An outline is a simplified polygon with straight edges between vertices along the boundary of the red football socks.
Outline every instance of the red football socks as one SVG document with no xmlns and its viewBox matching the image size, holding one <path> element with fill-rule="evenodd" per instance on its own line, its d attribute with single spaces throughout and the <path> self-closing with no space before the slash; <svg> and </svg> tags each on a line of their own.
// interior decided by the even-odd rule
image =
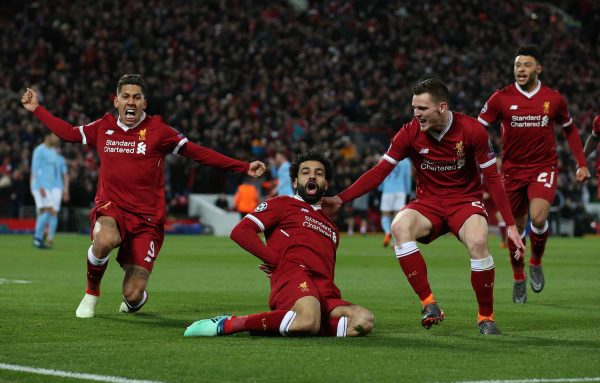
<svg viewBox="0 0 600 383">
<path fill-rule="evenodd" d="M 548 225 L 546 224 L 544 229 L 542 229 L 543 233 L 539 234 L 534 231 L 541 231 L 536 229 L 532 226 L 531 228 L 530 235 L 531 246 L 531 250 L 530 265 L 540 265 L 542 262 L 542 258 L 544 254 L 546 244 L 549 234 Z"/>
<path fill-rule="evenodd" d="M 106 269 L 108 264 L 108 261 L 102 265 L 93 265 L 87 260 L 87 274 L 86 293 L 91 295 L 98 296 L 100 295 L 100 286 L 101 280 Z"/>
<path fill-rule="evenodd" d="M 266 312 L 244 316 L 233 316 L 224 322 L 224 333 L 228 335 L 244 331 L 250 331 L 270 333 L 278 333 L 281 322 L 288 311 L 282 310 L 276 310 L 274 311 Z"/>
<path fill-rule="evenodd" d="M 407 255 L 398 256 L 399 263 L 408 281 L 417 295 L 418 295 L 421 301 L 423 301 L 429 297 L 432 293 L 427 277 L 427 267 L 423 257 L 419 250 L 417 250 Z"/>
<path fill-rule="evenodd" d="M 493 289 L 495 274 L 495 269 L 493 268 L 489 270 L 471 270 L 471 283 L 478 303 L 479 321 L 483 318 L 493 318 Z"/>
</svg>

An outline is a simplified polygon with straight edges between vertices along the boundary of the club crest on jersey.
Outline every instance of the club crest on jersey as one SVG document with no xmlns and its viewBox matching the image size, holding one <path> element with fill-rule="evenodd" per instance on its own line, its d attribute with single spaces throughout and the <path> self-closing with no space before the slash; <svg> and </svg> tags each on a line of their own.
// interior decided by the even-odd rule
<svg viewBox="0 0 600 383">
<path fill-rule="evenodd" d="M 309 288 L 306 281 L 300 283 L 298 287 L 302 292 L 308 292 L 309 290 Z"/>
<path fill-rule="evenodd" d="M 545 101 L 543 104 L 543 113 L 545 114 L 549 114 L 550 110 L 550 103 L 549 101 Z"/>
<path fill-rule="evenodd" d="M 266 210 L 267 206 L 268 206 L 267 202 L 262 202 L 255 208 L 254 212 L 261 212 L 265 210 Z"/>
<path fill-rule="evenodd" d="M 143 129 L 138 132 L 138 139 L 141 141 L 145 141 L 146 139 L 146 133 L 147 129 Z"/>
</svg>

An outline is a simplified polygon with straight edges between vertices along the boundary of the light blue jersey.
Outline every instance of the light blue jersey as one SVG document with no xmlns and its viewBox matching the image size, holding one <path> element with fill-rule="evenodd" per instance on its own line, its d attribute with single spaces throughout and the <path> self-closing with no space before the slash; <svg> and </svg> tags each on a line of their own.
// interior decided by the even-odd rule
<svg viewBox="0 0 600 383">
<path fill-rule="evenodd" d="M 293 190 L 289 173 L 290 165 L 290 161 L 285 161 L 277 168 L 276 172 L 276 176 L 278 181 L 277 190 L 279 196 L 292 196 L 295 194 Z"/>
<path fill-rule="evenodd" d="M 411 167 L 411 163 L 409 159 L 405 158 L 399 162 L 389 175 L 385 178 L 381 185 L 381 189 L 382 193 L 401 193 L 410 194 L 412 186 Z"/>
<path fill-rule="evenodd" d="M 55 149 L 44 144 L 40 144 L 34 149 L 33 153 L 31 166 L 32 182 L 31 189 L 36 190 L 43 188 L 49 190 L 55 188 L 63 188 L 63 176 L 67 170 L 66 164 L 63 158 Z"/>
<path fill-rule="evenodd" d="M 57 179 L 59 182 L 53 186 L 62 189 L 64 189 L 65 185 L 64 184 L 64 175 L 68 172 L 68 168 L 65 160 L 63 156 L 57 153 L 58 157 L 57 170 L 58 168 L 59 176 L 58 175 Z"/>
</svg>

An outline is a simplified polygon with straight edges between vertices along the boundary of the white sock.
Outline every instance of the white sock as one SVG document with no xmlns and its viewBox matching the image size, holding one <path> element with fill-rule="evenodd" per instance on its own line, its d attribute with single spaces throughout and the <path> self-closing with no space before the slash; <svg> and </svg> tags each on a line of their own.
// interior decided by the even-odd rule
<svg viewBox="0 0 600 383">
<path fill-rule="evenodd" d="M 283 336 L 287 336 L 288 334 L 289 329 L 296 316 L 296 312 L 292 311 L 288 311 L 285 315 L 281 322 L 279 327 L 279 331 Z"/>
<path fill-rule="evenodd" d="M 348 318 L 344 316 L 343 316 L 339 318 L 339 319 L 337 327 L 337 332 L 336 336 L 339 337 L 345 337 L 347 336 L 347 332 Z"/>
<path fill-rule="evenodd" d="M 93 245 L 91 245 L 88 250 L 88 254 L 87 256 L 88 260 L 92 265 L 96 266 L 100 266 L 106 264 L 109 259 L 108 255 L 106 258 L 100 259 L 96 257 L 95 256 L 92 251 L 92 249 Z"/>
</svg>

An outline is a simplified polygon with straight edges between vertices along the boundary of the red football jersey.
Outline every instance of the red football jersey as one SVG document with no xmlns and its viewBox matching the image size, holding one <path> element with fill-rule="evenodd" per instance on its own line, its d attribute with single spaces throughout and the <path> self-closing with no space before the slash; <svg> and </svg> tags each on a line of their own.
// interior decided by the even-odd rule
<svg viewBox="0 0 600 383">
<path fill-rule="evenodd" d="M 98 187 L 95 199 L 96 204 L 112 200 L 121 208 L 155 223 L 163 223 L 165 218 L 164 159 L 168 153 L 179 154 L 208 166 L 212 166 L 247 173 L 250 164 L 223 155 L 217 152 L 188 141 L 185 137 L 162 121 L 160 117 L 143 114 L 141 121 L 135 127 L 128 127 L 120 122 L 116 117 L 108 113 L 100 119 L 88 124 L 76 127 L 61 119 L 54 116 L 42 106 L 38 106 L 33 114 L 63 140 L 71 142 L 80 142 L 96 148 L 101 164 L 98 180 Z"/>
<path fill-rule="evenodd" d="M 181 147 L 188 140 L 175 130 L 164 123 L 160 117 L 143 115 L 141 120 L 135 127 L 131 128 L 123 124 L 112 114 L 107 113 L 102 118 L 91 123 L 79 127 L 82 137 L 82 143 L 95 147 L 100 160 L 101 166 L 98 178 L 98 186 L 95 200 L 96 204 L 107 201 L 113 201 L 120 207 L 155 222 L 163 222 L 165 213 L 164 162 L 165 155 L 172 152 L 176 154 Z"/>
<path fill-rule="evenodd" d="M 281 257 L 277 266 L 279 268 L 285 268 L 287 264 L 301 265 L 313 271 L 333 280 L 336 254 L 339 243 L 339 232 L 333 221 L 321 211 L 320 206 L 307 204 L 300 196 L 291 197 L 287 196 L 280 196 L 268 200 L 259 204 L 255 210 L 243 218 L 252 220 L 264 232 L 267 245 Z"/>
<path fill-rule="evenodd" d="M 556 91 L 540 83 L 532 92 L 525 92 L 515 83 L 495 92 L 489 99 L 481 110 L 478 120 L 487 127 L 500 119 L 502 131 L 502 167 L 504 171 L 513 168 L 529 169 L 536 168 L 546 168 L 557 165 L 557 161 L 554 124 L 564 128 L 570 125 L 572 121 L 565 99 Z"/>
<path fill-rule="evenodd" d="M 496 166 L 496 158 L 486 131 L 475 119 L 456 112 L 451 112 L 447 127 L 438 135 L 432 131 L 421 132 L 419 122 L 416 118 L 402 127 L 393 139 L 389 148 L 383 159 L 395 165 L 405 157 L 409 157 L 416 169 L 416 192 L 417 198 L 427 198 L 474 197 L 481 198 L 482 192 L 480 168 Z"/>
</svg>

